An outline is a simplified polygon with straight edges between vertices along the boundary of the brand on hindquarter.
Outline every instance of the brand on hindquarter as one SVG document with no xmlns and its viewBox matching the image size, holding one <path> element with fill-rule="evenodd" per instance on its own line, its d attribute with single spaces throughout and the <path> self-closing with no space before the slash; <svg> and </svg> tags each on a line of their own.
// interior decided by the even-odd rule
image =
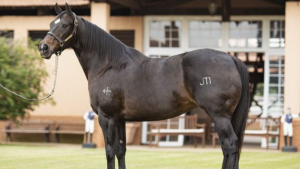
<svg viewBox="0 0 300 169">
<path fill-rule="evenodd" d="M 207 85 L 208 85 L 212 84 L 211 79 L 211 77 L 203 77 L 202 80 L 202 82 L 200 82 L 200 86 Z"/>
</svg>

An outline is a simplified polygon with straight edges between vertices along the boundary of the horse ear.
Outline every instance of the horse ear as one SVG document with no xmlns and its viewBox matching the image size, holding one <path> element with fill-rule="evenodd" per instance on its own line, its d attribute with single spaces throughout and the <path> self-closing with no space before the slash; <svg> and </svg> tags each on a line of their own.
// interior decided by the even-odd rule
<svg viewBox="0 0 300 169">
<path fill-rule="evenodd" d="M 68 3 L 65 4 L 65 8 L 67 12 L 67 13 L 72 14 L 72 11 L 69 5 L 68 4 Z"/>
<path fill-rule="evenodd" d="M 58 5 L 56 2 L 55 6 L 55 10 L 57 14 L 59 14 L 63 11 L 62 10 Z"/>
</svg>

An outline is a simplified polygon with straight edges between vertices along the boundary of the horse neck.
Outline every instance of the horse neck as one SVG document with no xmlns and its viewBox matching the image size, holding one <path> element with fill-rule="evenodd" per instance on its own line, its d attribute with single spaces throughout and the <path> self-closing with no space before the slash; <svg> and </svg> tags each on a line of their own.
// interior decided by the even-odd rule
<svg viewBox="0 0 300 169">
<path fill-rule="evenodd" d="M 127 47 L 119 41 L 110 35 L 100 28 L 92 24 L 87 21 L 80 20 L 77 35 L 77 40 L 76 44 L 72 46 L 76 54 L 85 74 L 87 79 L 89 79 L 89 77 L 93 77 L 97 75 L 101 70 L 106 68 L 109 62 L 116 62 L 118 56 L 126 55 Z M 125 62 L 126 58 L 122 57 L 122 62 Z"/>
</svg>

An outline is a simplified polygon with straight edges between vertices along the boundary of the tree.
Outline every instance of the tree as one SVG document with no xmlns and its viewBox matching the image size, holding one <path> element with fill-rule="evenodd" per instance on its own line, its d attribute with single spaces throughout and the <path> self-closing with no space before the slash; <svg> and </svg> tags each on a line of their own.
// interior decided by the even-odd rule
<svg viewBox="0 0 300 169">
<path fill-rule="evenodd" d="M 39 55 L 36 49 L 36 46 L 30 45 L 26 48 L 16 42 L 12 43 L 7 43 L 8 41 L 4 38 L 0 38 L 0 84 L 1 84 L 11 90 L 26 97 L 35 99 L 46 95 L 43 88 L 46 79 L 48 75 L 43 60 Z M 0 120 L 5 120 L 9 119 L 15 121 L 21 118 L 22 120 L 31 111 L 38 105 L 42 102 L 35 101 L 30 101 L 23 99 L 8 92 L 0 87 Z"/>
</svg>

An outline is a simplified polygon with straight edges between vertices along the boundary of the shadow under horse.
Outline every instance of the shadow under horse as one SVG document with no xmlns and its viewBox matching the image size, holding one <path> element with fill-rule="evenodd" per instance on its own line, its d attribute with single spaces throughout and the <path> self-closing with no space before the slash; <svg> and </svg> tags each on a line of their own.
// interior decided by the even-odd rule
<svg viewBox="0 0 300 169">
<path fill-rule="evenodd" d="M 249 106 L 249 84 L 247 68 L 241 60 L 223 52 L 209 49 L 196 50 L 167 58 L 155 59 L 147 57 L 138 51 L 124 44 L 100 28 L 86 20 L 77 16 L 66 3 L 65 12 L 56 4 L 55 9 L 58 16 L 50 23 L 50 30 L 43 40 L 37 45 L 42 58 L 49 59 L 54 54 L 60 55 L 65 48 L 73 48 L 87 79 L 91 105 L 93 109 L 98 115 L 100 125 L 104 135 L 107 163 L 107 168 L 115 169 L 115 155 L 120 169 L 125 169 L 126 135 L 125 121 L 156 121 L 175 117 L 197 107 L 201 107 L 213 120 L 222 144 L 223 158 L 223 168 L 238 169 L 239 161 Z"/>
</svg>

